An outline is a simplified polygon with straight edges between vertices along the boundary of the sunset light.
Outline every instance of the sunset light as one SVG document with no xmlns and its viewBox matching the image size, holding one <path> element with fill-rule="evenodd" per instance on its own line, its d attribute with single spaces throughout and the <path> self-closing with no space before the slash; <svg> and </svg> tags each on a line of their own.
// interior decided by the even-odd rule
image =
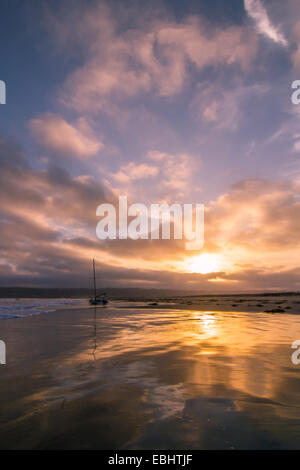
<svg viewBox="0 0 300 470">
<path fill-rule="evenodd" d="M 188 268 L 188 272 L 194 273 L 205 274 L 222 271 L 222 256 L 215 254 L 206 253 L 199 256 L 192 258 L 187 264 Z"/>
</svg>

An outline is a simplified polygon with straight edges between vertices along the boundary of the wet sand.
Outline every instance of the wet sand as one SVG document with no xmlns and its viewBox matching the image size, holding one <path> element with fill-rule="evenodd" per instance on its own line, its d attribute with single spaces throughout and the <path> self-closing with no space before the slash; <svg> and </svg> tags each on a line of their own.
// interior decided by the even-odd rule
<svg viewBox="0 0 300 470">
<path fill-rule="evenodd" d="M 177 297 L 166 299 L 152 299 L 156 302 L 148 301 L 147 308 L 169 308 L 171 304 L 173 308 L 179 309 L 208 310 L 213 309 L 219 311 L 237 311 L 263 313 L 279 313 L 300 314 L 300 295 L 294 294 L 266 295 L 262 294 L 252 295 L 217 295 L 213 296 L 205 295 Z M 134 307 L 137 308 L 141 304 L 140 302 Z M 153 307 L 153 303 L 159 304 Z M 127 305 L 130 306 L 130 301 Z M 131 305 L 135 304 L 136 301 Z"/>
<path fill-rule="evenodd" d="M 201 310 L 183 303 L 176 306 L 146 308 L 112 307 L 105 308 L 69 309 L 27 318 L 1 321 L 0 338 L 7 344 L 7 364 L 0 367 L 0 449 L 296 449 L 300 449 L 300 367 L 291 363 L 291 343 L 300 338 L 300 318 L 295 309 L 290 313 L 268 313 L 247 311 L 240 306 L 227 311 L 211 307 Z"/>
</svg>

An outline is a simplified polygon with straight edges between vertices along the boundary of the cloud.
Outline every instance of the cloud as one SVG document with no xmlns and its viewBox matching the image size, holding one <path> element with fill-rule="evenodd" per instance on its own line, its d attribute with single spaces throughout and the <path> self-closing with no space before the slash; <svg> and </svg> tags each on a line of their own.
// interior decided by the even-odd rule
<svg viewBox="0 0 300 470">
<path fill-rule="evenodd" d="M 300 21 L 299 20 L 294 26 L 292 30 L 294 41 L 295 39 L 296 44 L 296 48 L 292 56 L 292 61 L 295 68 L 299 68 L 300 66 Z"/>
<path fill-rule="evenodd" d="M 43 284 L 47 279 L 54 285 L 59 285 L 63 278 L 68 285 L 75 277 L 85 284 L 84 276 L 88 276 L 87 269 L 90 265 L 90 259 L 97 254 L 105 265 L 103 248 L 99 242 L 96 246 L 83 249 L 79 246 L 75 249 L 68 241 L 78 237 L 83 237 L 87 240 L 96 240 L 95 229 L 97 221 L 96 214 L 96 207 L 103 202 L 114 202 L 113 197 L 106 188 L 92 177 L 73 177 L 67 172 L 61 168 L 52 166 L 46 169 L 36 170 L 30 167 L 21 150 L 14 145 L 0 140 L 0 158 L 3 163 L 0 179 L 0 228 L 1 232 L 0 251 L 0 264 L 6 267 L 1 281 L 7 284 L 20 280 L 24 285 Z M 77 269 L 81 269 L 81 274 L 72 276 Z"/>
<path fill-rule="evenodd" d="M 0 178 L 1 190 L 1 201 L 0 205 L 2 216 L 26 218 L 28 222 L 34 225 L 38 224 L 42 229 L 61 230 L 61 234 L 94 231 L 95 223 L 95 211 L 98 204 L 105 201 L 105 192 L 109 197 L 109 191 L 92 177 L 72 177 L 68 172 L 57 166 L 51 166 L 46 169 L 34 170 L 23 157 L 21 150 L 5 142 L 0 142 L 0 159 L 7 163 L 2 166 Z"/>
<path fill-rule="evenodd" d="M 279 142 L 280 145 L 284 144 L 292 152 L 298 153 L 300 150 L 300 135 L 299 131 L 300 117 L 300 107 L 293 105 L 288 111 L 285 116 L 285 119 L 281 125 L 266 141 L 266 145 L 268 145 L 276 143 L 277 147 Z M 292 162 L 287 162 L 286 167 L 284 170 L 286 172 L 288 167 Z M 297 171 L 299 171 L 299 165 L 297 161 Z M 291 177 L 291 174 L 287 175 Z"/>
<path fill-rule="evenodd" d="M 134 162 L 130 162 L 126 165 L 123 165 L 117 173 L 111 175 L 113 179 L 120 183 L 127 183 L 138 180 L 143 179 L 147 179 L 157 175 L 159 171 L 157 167 L 149 165 L 145 163 L 137 164 Z"/>
<path fill-rule="evenodd" d="M 85 119 L 79 119 L 77 122 L 77 126 L 69 124 L 61 116 L 50 113 L 46 113 L 31 120 L 29 125 L 32 133 L 39 144 L 47 150 L 58 155 L 71 156 L 82 158 L 91 157 L 96 155 L 102 147 L 102 143 L 93 133 Z"/>
<path fill-rule="evenodd" d="M 184 196 L 188 198 L 188 191 L 191 180 L 194 164 L 192 156 L 185 154 L 171 154 L 159 151 L 150 151 L 147 156 L 147 158 L 155 162 L 160 168 L 161 179 L 160 184 L 162 187 L 166 188 L 166 194 L 170 194 L 174 191 L 176 192 L 172 195 L 178 200 Z M 199 165 L 200 160 L 199 158 L 198 163 Z"/>
<path fill-rule="evenodd" d="M 217 83 L 212 84 L 208 83 L 200 86 L 200 90 L 193 99 L 190 105 L 190 109 L 197 119 L 199 116 L 201 120 L 219 129 L 224 129 L 232 131 L 236 131 L 242 120 L 243 115 L 242 110 L 250 99 L 253 100 L 256 96 L 260 97 L 268 91 L 268 86 L 258 84 L 247 86 L 238 86 L 233 90 L 228 90 L 224 89 Z"/>
<path fill-rule="evenodd" d="M 244 0 L 244 6 L 246 11 L 250 18 L 254 20 L 257 30 L 261 34 L 270 39 L 276 43 L 284 46 L 288 46 L 288 42 L 280 31 L 279 28 L 274 26 L 270 20 L 267 12 L 264 6 L 260 0 Z"/>
<path fill-rule="evenodd" d="M 213 246 L 223 250 L 223 247 L 240 255 L 243 250 L 247 257 L 256 259 L 258 264 L 263 263 L 272 263 L 276 262 L 291 266 L 297 259 L 297 253 L 300 249 L 300 242 L 297 234 L 300 229 L 300 204 L 299 200 L 300 190 L 296 182 L 276 182 L 260 179 L 249 179 L 234 185 L 228 193 L 224 194 L 211 204 L 206 215 L 207 224 L 206 229 L 207 239 Z M 290 250 L 294 250 L 295 258 L 287 263 L 286 253 Z"/>
<path fill-rule="evenodd" d="M 208 203 L 205 216 L 205 251 L 223 256 L 228 262 L 225 271 L 203 275 L 180 271 L 176 266 L 192 255 L 184 250 L 184 240 L 120 240 L 101 242 L 94 236 L 97 222 L 96 207 L 103 202 L 116 202 L 112 194 L 91 176 L 83 175 L 75 178 L 59 167 L 35 170 L 30 167 L 20 148 L 0 140 L 0 158 L 3 163 L 0 178 L 0 215 L 1 226 L 0 249 L 0 279 L 7 284 L 40 285 L 89 285 L 90 259 L 95 257 L 101 260 L 101 271 L 107 285 L 153 285 L 168 287 L 199 287 L 199 281 L 202 289 L 216 289 L 219 285 L 226 289 L 279 288 L 296 289 L 299 285 L 299 274 L 298 261 L 300 253 L 300 185 L 296 182 L 275 182 L 258 179 L 241 181 L 215 200 Z M 172 189 L 173 203 L 181 180 L 185 197 L 194 172 L 189 166 L 189 156 L 168 154 L 160 151 L 153 151 L 145 158 L 159 169 L 159 173 L 151 178 L 150 190 L 155 189 L 156 196 L 161 186 L 165 196 Z M 175 182 L 173 188 L 163 187 L 174 170 Z"/>
<path fill-rule="evenodd" d="M 255 37 L 247 27 L 230 26 L 221 28 L 207 27 L 199 16 L 193 16 L 183 21 L 161 20 L 154 18 L 142 24 L 137 22 L 130 29 L 112 18 L 110 10 L 101 6 L 83 9 L 80 19 L 71 15 L 67 20 L 54 19 L 59 30 L 64 29 L 58 37 L 63 37 L 66 44 L 80 44 L 81 50 L 85 45 L 85 52 L 82 52 L 82 64 L 69 75 L 61 91 L 61 100 L 65 106 L 81 111 L 102 110 L 111 111 L 111 102 L 151 93 L 167 98 L 179 94 L 196 75 L 207 67 L 229 67 L 237 64 L 243 71 L 248 70 L 256 54 L 257 42 Z"/>
<path fill-rule="evenodd" d="M 132 161 L 127 164 L 122 166 L 116 173 L 104 172 L 106 185 L 116 194 L 126 194 L 134 201 L 154 203 L 157 202 L 170 202 L 170 203 L 184 199 L 185 203 L 190 197 L 191 192 L 193 192 L 193 186 L 191 183 L 195 162 L 191 155 L 182 153 L 171 154 L 155 150 L 148 152 L 139 164 Z M 151 180 L 151 185 L 147 180 Z M 200 159 L 197 160 L 199 165 Z"/>
</svg>

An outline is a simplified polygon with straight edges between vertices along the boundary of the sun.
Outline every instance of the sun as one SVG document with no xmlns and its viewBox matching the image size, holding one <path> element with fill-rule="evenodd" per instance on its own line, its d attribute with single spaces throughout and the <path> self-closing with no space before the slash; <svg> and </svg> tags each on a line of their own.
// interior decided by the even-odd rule
<svg viewBox="0 0 300 470">
<path fill-rule="evenodd" d="M 192 273 L 206 274 L 214 272 L 217 272 L 221 270 L 223 265 L 221 255 L 206 253 L 199 256 L 193 258 L 188 261 L 187 264 L 188 271 Z"/>
</svg>

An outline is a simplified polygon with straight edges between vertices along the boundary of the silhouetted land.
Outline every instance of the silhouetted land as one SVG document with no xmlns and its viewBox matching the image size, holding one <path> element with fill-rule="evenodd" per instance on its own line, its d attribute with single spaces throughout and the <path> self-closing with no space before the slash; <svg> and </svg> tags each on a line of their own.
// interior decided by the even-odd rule
<svg viewBox="0 0 300 470">
<path fill-rule="evenodd" d="M 39 288 L 17 287 L 0 287 L 0 298 L 90 298 L 93 294 L 93 290 L 86 288 Z M 97 289 L 97 293 L 106 292 L 110 299 L 137 299 L 142 300 L 140 299 L 164 298 L 172 296 L 182 296 L 191 294 L 195 294 L 195 291 L 181 291 L 169 289 L 158 289 L 136 288 L 102 288 Z"/>
<path fill-rule="evenodd" d="M 237 297 L 262 296 L 266 297 L 271 296 L 294 296 L 299 295 L 299 292 L 269 292 L 223 293 L 212 293 L 187 290 L 163 289 L 141 288 L 103 288 L 99 287 L 98 292 L 106 292 L 110 299 L 120 300 L 124 299 L 129 300 L 150 300 L 154 298 L 160 299 L 175 298 L 181 297 L 184 299 L 198 297 Z M 19 287 L 0 287 L 0 298 L 90 298 L 93 294 L 93 290 L 86 288 L 41 288 Z"/>
</svg>

